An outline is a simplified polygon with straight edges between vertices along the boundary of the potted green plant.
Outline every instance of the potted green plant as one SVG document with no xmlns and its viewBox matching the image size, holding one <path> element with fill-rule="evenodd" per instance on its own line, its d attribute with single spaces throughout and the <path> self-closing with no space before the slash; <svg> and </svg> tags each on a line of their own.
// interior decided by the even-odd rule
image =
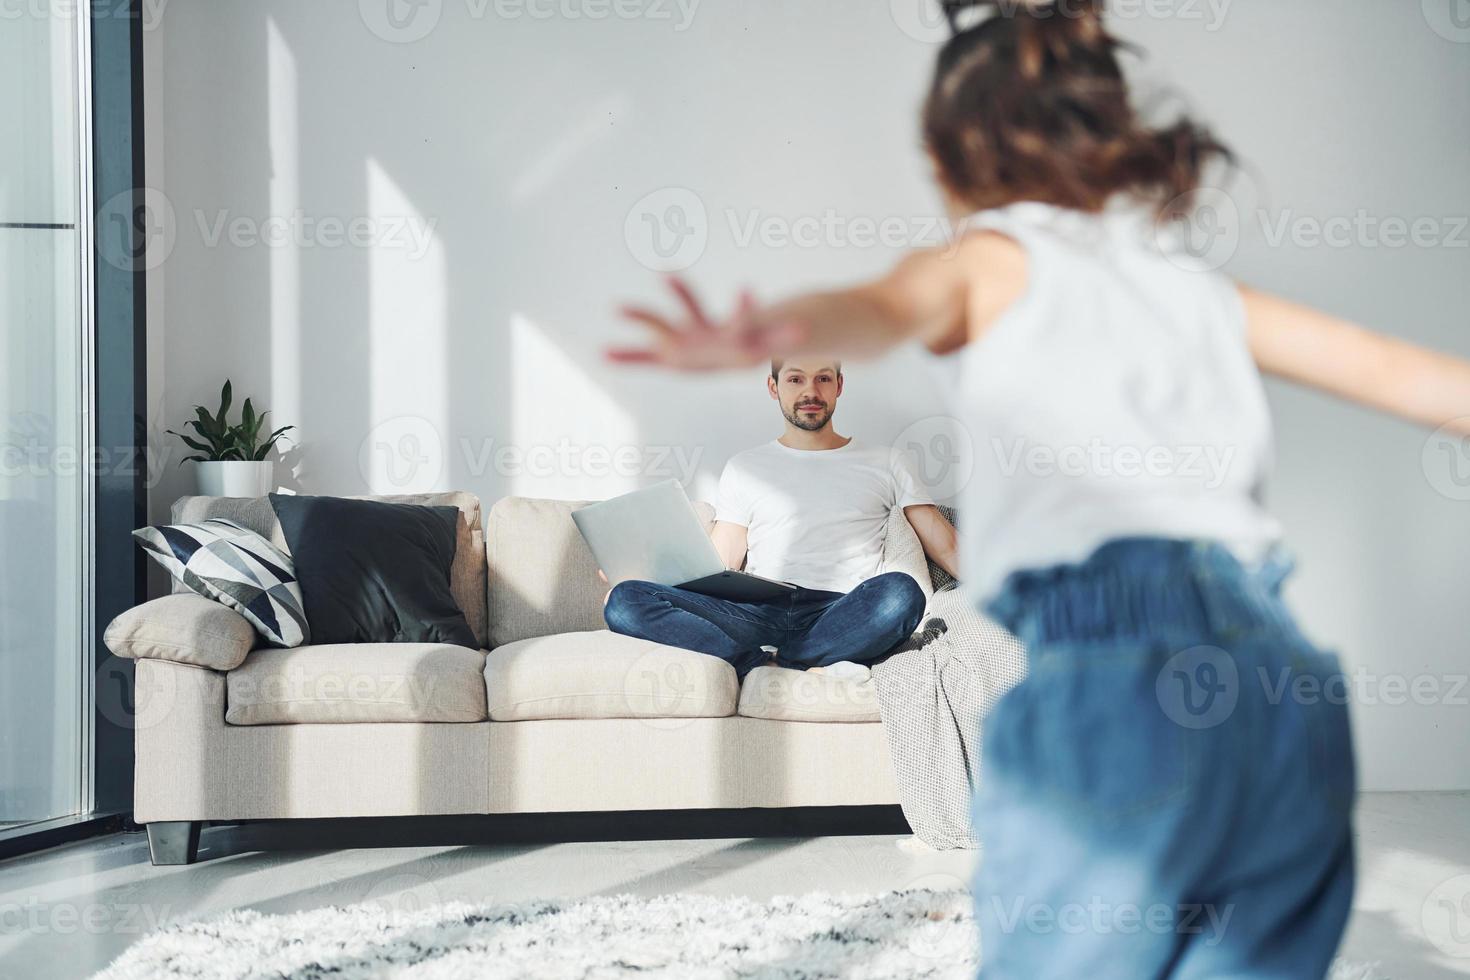
<svg viewBox="0 0 1470 980">
<path fill-rule="evenodd" d="M 261 434 L 268 411 L 256 412 L 249 397 L 242 404 L 239 423 L 231 424 L 228 415 L 232 400 L 231 382 L 227 379 L 222 386 L 219 409 L 212 415 L 204 406 L 195 406 L 196 418 L 185 423 L 186 428 L 193 427 L 193 435 L 167 429 L 170 434 L 178 436 L 194 453 L 180 462 L 194 462 L 199 492 L 204 496 L 257 497 L 270 492 L 273 475 L 273 463 L 266 457 L 283 434 L 296 427 L 290 425 L 275 429 L 262 441 Z"/>
</svg>

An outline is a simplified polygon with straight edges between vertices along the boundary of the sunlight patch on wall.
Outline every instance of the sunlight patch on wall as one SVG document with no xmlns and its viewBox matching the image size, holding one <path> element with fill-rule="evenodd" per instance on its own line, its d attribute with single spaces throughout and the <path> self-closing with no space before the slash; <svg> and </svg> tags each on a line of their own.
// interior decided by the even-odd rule
<svg viewBox="0 0 1470 980">
<path fill-rule="evenodd" d="M 508 494 L 565 499 L 602 499 L 657 480 L 645 480 L 658 447 L 644 447 L 638 440 L 638 427 L 631 414 L 619 405 L 592 376 L 537 324 L 521 313 L 511 317 L 511 443 L 498 448 L 493 464 L 508 488 Z"/>
<path fill-rule="evenodd" d="M 299 169 L 298 92 L 296 60 L 274 19 L 267 19 L 268 133 L 271 170 L 269 189 L 270 213 L 279 217 L 296 213 L 301 207 Z M 270 249 L 270 400 L 267 406 L 273 419 L 300 420 L 302 416 L 300 373 L 301 345 L 300 318 L 300 254 L 293 244 Z"/>
<path fill-rule="evenodd" d="M 453 478 L 450 452 L 456 443 L 448 426 L 447 263 L 443 245 L 435 233 L 436 218 L 423 215 L 376 159 L 367 160 L 368 215 L 364 234 L 370 236 L 369 395 L 371 429 L 359 450 L 359 467 L 370 490 L 375 493 L 404 493 L 446 489 Z"/>
</svg>

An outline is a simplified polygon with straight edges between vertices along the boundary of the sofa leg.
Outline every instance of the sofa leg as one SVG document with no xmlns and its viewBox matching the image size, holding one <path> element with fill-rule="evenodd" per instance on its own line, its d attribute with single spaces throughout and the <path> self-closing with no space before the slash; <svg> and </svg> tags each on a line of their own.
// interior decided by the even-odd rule
<svg viewBox="0 0 1470 980">
<path fill-rule="evenodd" d="M 194 863 L 196 859 L 202 823 L 198 821 L 166 821 L 146 824 L 151 863 L 155 866 L 170 865 L 186 865 Z"/>
</svg>

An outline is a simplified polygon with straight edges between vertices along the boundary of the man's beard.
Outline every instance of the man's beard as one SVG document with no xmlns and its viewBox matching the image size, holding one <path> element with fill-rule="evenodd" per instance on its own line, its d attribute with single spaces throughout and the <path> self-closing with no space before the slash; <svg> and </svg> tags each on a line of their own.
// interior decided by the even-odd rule
<svg viewBox="0 0 1470 980">
<path fill-rule="evenodd" d="M 808 431 L 818 431 L 828 424 L 832 416 L 831 408 L 825 408 L 820 415 L 805 415 L 794 407 L 791 411 L 783 413 L 788 422 L 801 429 Z"/>
</svg>

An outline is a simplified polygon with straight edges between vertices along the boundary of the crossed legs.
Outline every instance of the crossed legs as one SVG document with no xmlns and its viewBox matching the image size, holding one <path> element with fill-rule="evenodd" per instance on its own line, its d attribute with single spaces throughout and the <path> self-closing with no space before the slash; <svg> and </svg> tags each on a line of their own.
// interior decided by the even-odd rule
<svg viewBox="0 0 1470 980">
<path fill-rule="evenodd" d="M 914 579 L 902 573 L 888 573 L 867 580 L 846 594 L 801 589 L 794 597 L 763 603 L 733 602 L 651 582 L 624 581 L 612 589 L 603 614 L 609 628 L 614 632 L 716 656 L 732 664 L 740 677 L 768 660 L 762 646 L 778 647 L 777 664 L 802 670 L 843 661 L 870 662 L 881 657 L 915 632 L 923 612 L 926 598 Z"/>
<path fill-rule="evenodd" d="M 784 635 L 774 606 L 723 600 L 682 589 L 639 580 L 626 580 L 611 589 L 604 608 L 604 619 L 612 632 L 717 656 L 733 665 L 741 678 L 768 659 L 761 646 L 777 644 Z"/>
</svg>

